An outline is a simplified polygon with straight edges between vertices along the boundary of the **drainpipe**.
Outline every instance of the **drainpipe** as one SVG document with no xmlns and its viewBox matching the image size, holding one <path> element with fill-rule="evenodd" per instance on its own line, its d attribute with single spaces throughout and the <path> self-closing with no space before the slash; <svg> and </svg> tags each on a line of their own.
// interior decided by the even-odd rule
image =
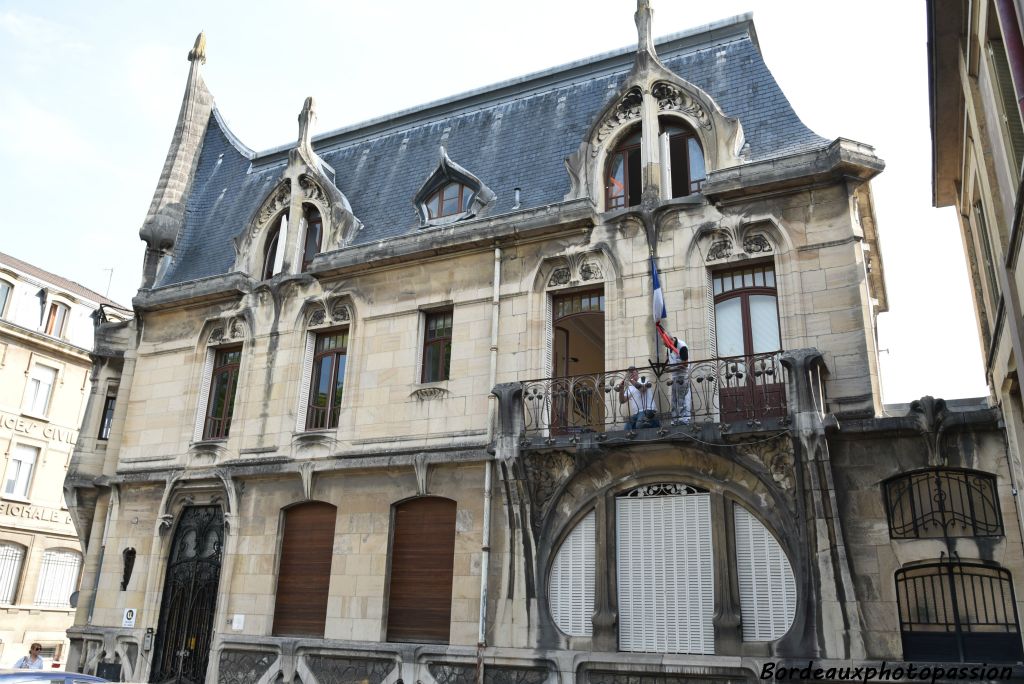
<svg viewBox="0 0 1024 684">
<path fill-rule="evenodd" d="M 91 625 L 93 621 L 94 611 L 102 567 L 107 541 L 114 496 L 114 487 L 111 485 L 109 495 L 107 499 L 106 506 L 105 520 L 98 561 L 95 574 L 93 588 L 88 611 L 87 624 Z"/>
<path fill-rule="evenodd" d="M 486 628 L 490 543 L 490 522 L 492 487 L 492 461 L 486 460 L 485 465 L 483 529 L 480 596 L 478 635 L 478 651 L 486 645 Z M 501 251 L 500 247 L 494 247 L 494 270 L 492 296 L 492 307 L 489 386 L 493 388 L 496 382 L 496 374 L 498 343 L 498 331 L 500 304 L 500 283 Z M 494 437 L 494 426 L 497 410 L 497 397 L 491 394 L 489 398 L 487 441 L 489 445 Z M 478 662 L 478 678 L 482 668 Z"/>
</svg>

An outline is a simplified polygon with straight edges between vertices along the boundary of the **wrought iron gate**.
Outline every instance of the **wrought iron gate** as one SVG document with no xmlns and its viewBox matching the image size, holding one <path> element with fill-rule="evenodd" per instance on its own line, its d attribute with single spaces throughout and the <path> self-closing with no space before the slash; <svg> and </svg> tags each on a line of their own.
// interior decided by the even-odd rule
<svg viewBox="0 0 1024 684">
<path fill-rule="evenodd" d="M 216 607 L 223 543 L 223 514 L 218 506 L 184 507 L 174 538 L 169 558 L 150 681 L 189 684 L 204 682 L 213 634 L 213 620 Z"/>
</svg>

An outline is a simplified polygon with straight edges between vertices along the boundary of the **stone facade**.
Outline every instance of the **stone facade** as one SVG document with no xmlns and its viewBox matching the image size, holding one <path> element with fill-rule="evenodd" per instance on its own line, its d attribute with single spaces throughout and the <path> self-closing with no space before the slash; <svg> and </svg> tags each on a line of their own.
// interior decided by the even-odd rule
<svg viewBox="0 0 1024 684">
<path fill-rule="evenodd" d="M 69 647 L 65 632 L 73 622 L 72 593 L 78 590 L 82 558 L 81 547 L 62 489 L 86 404 L 92 391 L 89 353 L 92 347 L 94 320 L 124 319 L 125 313 L 104 297 L 12 257 L 0 253 L 0 443 L 3 453 L 0 493 L 0 627 L 0 662 L 6 668 L 27 653 L 31 642 L 42 644 L 48 665 L 62 663 Z"/>
<path fill-rule="evenodd" d="M 875 343 L 875 316 L 887 306 L 869 182 L 884 166 L 867 144 L 815 137 L 786 107 L 753 96 L 784 99 L 762 64 L 748 16 L 675 36 L 654 48 L 649 3 L 637 3 L 638 50 L 613 54 L 358 128 L 311 139 L 315 103 L 306 100 L 295 146 L 258 155 L 241 146 L 224 126 L 198 73 L 204 38 L 197 40 L 179 124 L 146 226 L 147 270 L 132 323 L 100 326 L 94 375 L 118 386 L 111 438 L 104 453 L 81 439 L 67 480 L 88 552 L 70 666 L 86 672 L 117 665 L 125 682 L 185 676 L 222 682 L 499 682 L 679 680 L 752 681 L 770 662 L 901 660 L 905 653 L 895 581 L 907 564 L 950 556 L 935 540 L 893 541 L 889 523 L 906 472 L 938 473 L 940 488 L 964 467 L 968 484 L 996 484 L 1002 514 L 1013 510 L 997 408 L 923 400 L 900 417 L 882 417 Z M 455 502 L 454 519 L 440 526 L 454 538 L 442 598 L 446 637 L 394 638 L 405 567 L 439 560 L 403 531 L 407 503 Z M 285 625 L 277 598 L 306 542 L 311 568 L 324 542 L 330 558 L 322 627 Z M 1021 578 L 1020 527 L 985 518 L 993 543 L 952 541 L 961 558 L 992 562 Z M 666 293 L 665 327 L 688 341 L 689 365 L 666 368 L 652 324 L 652 261 Z M 296 538 L 287 522 L 310 501 L 329 504 L 328 538 L 311 528 Z M 671 593 L 679 619 L 644 627 L 649 604 Z M 644 372 L 631 386 L 656 398 L 650 412 L 627 408 L 630 365 Z M 626 195 L 615 195 L 615 160 L 631 163 Z M 533 174 L 508 175 L 528 161 L 516 155 L 529 138 Z M 207 602 L 199 613 L 178 603 L 183 595 Z M 551 103 L 551 125 L 528 118 Z M 667 404 L 688 387 L 691 405 Z M 689 190 L 675 191 L 685 162 Z M 453 211 L 437 205 L 451 186 Z M 322 241 L 307 254 L 313 225 Z M 422 555 L 399 556 L 405 543 Z"/>
</svg>

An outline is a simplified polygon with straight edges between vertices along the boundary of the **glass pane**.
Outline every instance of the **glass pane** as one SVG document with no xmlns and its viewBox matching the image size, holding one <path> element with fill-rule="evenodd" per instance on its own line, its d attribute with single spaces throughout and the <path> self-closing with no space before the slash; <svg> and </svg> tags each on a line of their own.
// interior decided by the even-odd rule
<svg viewBox="0 0 1024 684">
<path fill-rule="evenodd" d="M 452 183 L 445 187 L 443 193 L 443 200 L 442 215 L 445 216 L 459 213 L 459 185 Z"/>
<path fill-rule="evenodd" d="M 775 287 L 775 276 L 773 268 L 767 268 L 765 274 L 766 286 L 771 287 Z"/>
<path fill-rule="evenodd" d="M 753 273 L 750 271 L 746 271 L 743 275 L 743 287 L 753 287 Z"/>
<path fill-rule="evenodd" d="M 7 470 L 7 478 L 4 490 L 4 494 L 14 494 L 16 485 L 19 478 L 19 473 L 22 465 L 20 461 L 12 459 L 9 463 Z"/>
<path fill-rule="evenodd" d="M 333 358 L 329 355 L 320 359 L 318 366 L 316 368 L 316 378 L 314 382 L 314 392 L 311 398 L 311 404 L 321 408 L 327 406 L 330 393 L 332 362 Z"/>
<path fill-rule="evenodd" d="M 776 297 L 772 295 L 750 295 L 749 302 L 754 353 L 772 352 L 779 350 L 781 346 L 777 312 Z"/>
<path fill-rule="evenodd" d="M 443 189 L 444 200 L 447 204 L 448 201 L 457 199 L 459 194 L 460 189 L 460 185 L 456 183 L 450 183 Z"/>
<path fill-rule="evenodd" d="M 229 372 L 223 371 L 215 376 L 212 386 L 211 397 L 211 408 L 210 415 L 215 418 L 221 418 L 224 414 L 224 408 L 226 401 L 228 392 Z"/>
<path fill-rule="evenodd" d="M 738 356 L 744 353 L 743 329 L 741 299 L 737 297 L 719 303 L 715 305 L 717 345 L 718 357 Z"/>
<path fill-rule="evenodd" d="M 303 258 L 303 267 L 306 268 L 311 260 L 320 252 L 321 234 L 322 224 L 318 213 L 313 212 L 308 223 L 306 231 Z"/>
<path fill-rule="evenodd" d="M 754 274 L 754 282 L 755 286 L 762 287 L 764 286 L 764 274 L 762 269 L 758 269 Z"/>
<path fill-rule="evenodd" d="M 722 293 L 722 279 L 719 277 L 715 277 L 713 281 L 713 293 L 716 295 Z"/>
<path fill-rule="evenodd" d="M 463 190 L 462 207 L 460 208 L 464 211 L 468 211 L 470 208 L 473 196 L 473 192 L 471 188 L 463 186 Z"/>
<path fill-rule="evenodd" d="M 429 218 L 438 218 L 438 212 L 440 196 L 440 191 L 430 197 L 427 202 L 427 209 Z"/>
<path fill-rule="evenodd" d="M 438 344 L 432 344 L 427 347 L 425 351 L 424 366 L 424 373 L 423 382 L 434 382 L 442 379 L 440 372 L 442 345 Z"/>
<path fill-rule="evenodd" d="M 640 204 L 641 200 L 642 183 L 641 162 L 641 151 L 637 148 L 626 153 L 627 157 L 627 198 L 628 206 L 636 206 Z"/>
<path fill-rule="evenodd" d="M 608 193 L 608 209 L 625 207 L 625 168 L 624 159 L 622 153 L 615 153 L 612 157 L 609 163 L 608 170 L 607 189 Z"/>
<path fill-rule="evenodd" d="M 0 316 L 2 316 L 5 310 L 7 300 L 11 291 L 11 286 L 4 282 L 0 281 Z"/>
<path fill-rule="evenodd" d="M 703 153 L 699 143 L 696 138 L 690 137 L 688 141 L 689 173 L 691 192 L 695 192 L 699 190 L 706 175 Z"/>
</svg>

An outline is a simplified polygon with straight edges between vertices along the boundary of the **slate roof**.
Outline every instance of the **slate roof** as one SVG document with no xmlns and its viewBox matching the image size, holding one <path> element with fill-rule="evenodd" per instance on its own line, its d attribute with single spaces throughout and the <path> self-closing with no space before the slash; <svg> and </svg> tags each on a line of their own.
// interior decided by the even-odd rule
<svg viewBox="0 0 1024 684">
<path fill-rule="evenodd" d="M 521 189 L 520 208 L 525 209 L 561 202 L 571 185 L 563 160 L 577 150 L 597 116 L 618 91 L 633 64 L 634 48 L 628 48 L 317 137 L 313 148 L 337 172 L 335 181 L 364 225 L 353 244 L 377 242 L 418 230 L 420 223 L 411 199 L 438 163 L 438 149 L 443 141 L 452 160 L 478 176 L 498 196 L 483 215 L 496 215 L 512 211 L 515 187 Z M 656 47 L 663 64 L 686 80 L 704 89 L 728 115 L 740 119 L 751 162 L 825 147 L 828 141 L 809 130 L 798 118 L 762 59 L 749 14 L 729 21 L 662 39 Z M 241 145 L 213 112 L 187 203 L 185 224 L 176 241 L 172 262 L 155 286 L 159 287 L 226 273 L 234 264 L 233 237 L 244 230 L 259 205 L 279 180 L 286 163 L 288 146 L 254 155 Z"/>
<path fill-rule="evenodd" d="M 77 283 L 4 253 L 0 252 L 0 265 L 5 265 L 37 279 L 43 281 L 69 293 L 83 297 L 96 303 L 111 306 L 122 310 L 129 311 L 131 310 L 98 293 Z"/>
</svg>

